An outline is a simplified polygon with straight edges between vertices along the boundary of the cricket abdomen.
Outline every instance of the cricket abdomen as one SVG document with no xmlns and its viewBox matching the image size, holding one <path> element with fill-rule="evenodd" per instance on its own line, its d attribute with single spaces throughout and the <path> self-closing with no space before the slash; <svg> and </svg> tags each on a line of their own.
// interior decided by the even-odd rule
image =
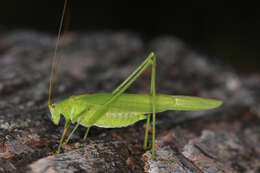
<svg viewBox="0 0 260 173">
<path fill-rule="evenodd" d="M 137 122 L 138 121 L 143 120 L 147 118 L 147 115 L 141 114 L 138 112 L 117 112 L 107 111 L 102 117 L 98 119 L 96 123 L 94 123 L 95 126 L 105 128 L 116 128 L 125 127 L 133 124 Z M 87 116 L 91 114 L 91 112 L 88 113 L 80 118 L 79 119 L 79 123 L 84 126 L 86 127 L 90 126 L 88 123 L 91 116 Z"/>
</svg>

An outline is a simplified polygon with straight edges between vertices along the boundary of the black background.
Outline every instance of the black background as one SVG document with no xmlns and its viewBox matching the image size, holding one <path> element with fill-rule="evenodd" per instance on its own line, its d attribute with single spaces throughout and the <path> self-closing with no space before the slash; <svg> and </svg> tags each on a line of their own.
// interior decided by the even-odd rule
<svg viewBox="0 0 260 173">
<path fill-rule="evenodd" d="M 170 35 L 175 36 L 185 41 L 189 46 L 203 54 L 231 64 L 242 72 L 259 72 L 260 59 L 259 57 L 260 48 L 259 44 L 260 36 L 260 13 L 257 5 L 249 4 L 251 2 L 244 2 L 240 4 L 237 2 L 228 4 L 224 1 L 210 1 L 205 2 L 201 1 L 185 2 L 178 4 L 173 1 L 168 3 L 161 1 L 155 3 L 142 1 L 137 2 L 131 1 L 129 2 L 121 1 L 121 3 L 109 1 L 96 1 L 95 3 L 84 0 L 69 0 L 69 16 L 70 30 L 77 31 L 101 31 L 105 30 L 120 31 L 128 31 L 135 32 L 141 36 L 145 40 L 149 40 L 162 35 Z M 63 4 L 63 0 L 11 0 L 7 1 L 2 1 L 0 5 L 0 28 L 5 30 L 10 29 L 33 29 L 48 32 L 57 32 L 57 27 Z"/>
</svg>

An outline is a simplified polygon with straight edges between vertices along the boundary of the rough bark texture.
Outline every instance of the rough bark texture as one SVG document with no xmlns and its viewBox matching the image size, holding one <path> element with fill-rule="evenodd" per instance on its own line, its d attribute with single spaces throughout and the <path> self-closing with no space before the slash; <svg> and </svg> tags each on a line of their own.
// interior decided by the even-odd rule
<svg viewBox="0 0 260 173">
<path fill-rule="evenodd" d="M 146 151 L 142 150 L 144 131 L 144 122 L 140 122 L 130 127 L 118 129 L 112 129 L 92 128 L 87 142 L 81 141 L 85 129 L 81 128 L 76 132 L 69 145 L 63 147 L 62 154 L 56 156 L 57 143 L 62 132 L 64 120 L 60 126 L 55 126 L 51 121 L 47 105 L 48 87 L 50 71 L 50 65 L 56 36 L 30 31 L 14 31 L 6 33 L 2 33 L 0 39 L 0 172 L 111 172 L 199 172 L 242 172 L 260 172 L 260 128 L 259 124 L 260 108 L 260 95 L 259 91 L 260 79 L 259 74 L 248 76 L 239 75 L 230 68 L 219 62 L 206 58 L 191 50 L 181 41 L 171 37 L 161 37 L 145 43 L 137 35 L 126 33 L 70 33 L 63 42 L 63 49 L 58 53 L 62 57 L 54 89 L 54 98 L 58 100 L 73 95 L 89 92 L 111 91 L 137 67 L 152 49 L 158 56 L 157 73 L 157 92 L 175 95 L 193 95 L 223 99 L 224 103 L 221 108 L 210 111 L 192 112 L 174 111 L 157 114 L 157 124 L 156 161 L 151 161 L 151 150 Z M 150 71 L 147 71 L 131 88 L 128 92 L 149 92 L 150 84 Z"/>
</svg>

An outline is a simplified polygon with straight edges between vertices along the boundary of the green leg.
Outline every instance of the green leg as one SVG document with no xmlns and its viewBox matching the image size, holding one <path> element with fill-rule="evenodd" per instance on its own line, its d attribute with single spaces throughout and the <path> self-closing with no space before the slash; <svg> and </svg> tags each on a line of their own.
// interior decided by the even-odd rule
<svg viewBox="0 0 260 173">
<path fill-rule="evenodd" d="M 70 121 L 66 121 L 64 128 L 64 130 L 61 138 L 59 142 L 58 149 L 56 153 L 59 154 L 60 152 L 61 147 L 65 136 L 67 132 L 68 127 L 70 123 Z"/>
<path fill-rule="evenodd" d="M 79 124 L 78 122 L 72 131 L 69 135 L 65 142 L 65 144 L 67 144 L 74 133 L 79 126 Z"/>
<path fill-rule="evenodd" d="M 156 74 L 156 58 L 154 55 L 152 67 L 152 71 L 151 88 L 152 100 L 152 104 L 153 120 L 153 126 L 152 130 L 153 128 L 152 137 L 152 158 L 154 161 L 155 157 L 155 128 L 156 116 L 155 112 L 156 112 L 155 106 L 156 92 L 155 82 Z"/>
<path fill-rule="evenodd" d="M 79 126 L 80 125 L 79 122 L 78 122 L 75 127 L 74 127 L 72 131 L 69 135 L 65 142 L 65 144 L 67 144 L 76 130 Z M 90 127 L 88 127 L 83 139 L 85 141 L 87 138 L 88 132 L 89 134 Z"/>
<path fill-rule="evenodd" d="M 154 158 L 154 151 L 155 135 L 155 93 L 156 95 L 155 90 L 156 92 L 155 87 L 155 83 L 156 67 L 156 58 L 154 55 L 152 66 L 152 70 L 151 87 L 152 104 L 153 120 L 153 135 L 152 150 L 153 160 Z M 145 137 L 144 142 L 144 149 L 148 148 L 147 147 L 148 141 L 148 137 L 150 125 L 150 119 L 151 115 L 148 115 L 146 123 Z"/>
<path fill-rule="evenodd" d="M 144 143 L 143 147 L 145 151 L 147 149 L 148 139 L 149 130 L 150 124 L 150 116 L 152 115 L 148 115 L 147 117 L 146 126 L 145 134 Z"/>
<path fill-rule="evenodd" d="M 86 141 L 87 137 L 91 127 L 88 127 L 86 131 L 84 136 L 83 141 Z"/>
</svg>

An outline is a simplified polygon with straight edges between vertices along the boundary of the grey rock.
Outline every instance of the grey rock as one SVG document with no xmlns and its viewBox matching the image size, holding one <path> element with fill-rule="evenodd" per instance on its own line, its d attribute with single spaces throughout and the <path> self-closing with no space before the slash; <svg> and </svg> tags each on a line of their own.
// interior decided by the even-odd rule
<svg viewBox="0 0 260 173">
<path fill-rule="evenodd" d="M 83 127 L 78 130 L 69 145 L 64 146 L 62 154 L 56 155 L 57 144 L 63 129 L 62 125 L 58 126 L 52 124 L 47 106 L 48 89 L 51 61 L 56 37 L 50 34 L 33 31 L 17 30 L 0 34 L 0 41 L 0 172 L 134 172 L 222 172 L 259 172 L 260 151 L 258 146 L 259 142 L 259 117 L 260 85 L 259 74 L 249 75 L 239 75 L 230 67 L 201 55 L 187 47 L 184 42 L 173 37 L 167 36 L 155 38 L 149 43 L 144 42 L 140 37 L 132 33 L 115 32 L 77 33 L 68 33 L 63 43 L 63 49 L 58 50 L 58 57 L 62 57 L 60 61 L 54 87 L 54 101 L 62 99 L 72 95 L 97 92 L 110 92 L 132 72 L 144 59 L 151 50 L 157 54 L 157 93 L 162 93 L 174 95 L 192 95 L 217 98 L 224 100 L 224 105 L 217 110 L 192 112 L 174 111 L 157 114 L 157 132 L 156 161 L 151 161 L 151 151 L 143 151 L 142 146 L 144 131 L 144 121 L 127 128 L 117 129 L 106 129 L 94 128 L 90 133 L 90 142 L 84 144 L 80 139 L 84 134 Z M 147 72 L 130 87 L 129 92 L 149 93 L 150 83 L 150 73 Z"/>
</svg>

